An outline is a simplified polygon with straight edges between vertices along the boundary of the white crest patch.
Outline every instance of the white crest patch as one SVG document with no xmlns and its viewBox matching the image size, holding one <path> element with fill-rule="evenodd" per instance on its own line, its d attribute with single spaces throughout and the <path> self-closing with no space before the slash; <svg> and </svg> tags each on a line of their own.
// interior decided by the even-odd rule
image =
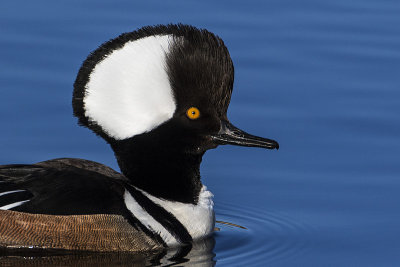
<svg viewBox="0 0 400 267">
<path fill-rule="evenodd" d="M 203 186 L 199 195 L 199 199 L 197 205 L 189 204 L 161 199 L 153 196 L 149 194 L 144 191 L 137 188 L 139 190 L 147 197 L 152 201 L 160 206 L 175 216 L 176 219 L 180 221 L 187 230 L 194 240 L 198 239 L 203 238 L 209 235 L 214 231 L 215 223 L 215 216 L 213 208 L 213 199 L 212 201 L 213 194 L 207 190 L 206 186 Z"/>
<path fill-rule="evenodd" d="M 112 52 L 96 65 L 91 74 L 85 89 L 84 105 L 85 115 L 91 121 L 95 122 L 111 137 L 121 140 L 150 131 L 172 117 L 176 108 L 175 101 L 166 70 L 166 57 L 174 38 L 170 35 L 156 35 L 128 42 L 121 48 Z"/>
</svg>

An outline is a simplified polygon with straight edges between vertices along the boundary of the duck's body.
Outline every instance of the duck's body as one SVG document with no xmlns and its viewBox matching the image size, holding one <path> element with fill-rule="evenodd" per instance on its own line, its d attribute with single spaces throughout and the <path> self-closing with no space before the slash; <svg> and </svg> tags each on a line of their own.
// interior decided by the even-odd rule
<svg viewBox="0 0 400 267">
<path fill-rule="evenodd" d="M 226 116 L 233 83 L 233 66 L 228 52 L 221 39 L 206 31 L 183 25 L 170 25 L 144 28 L 134 32 L 125 34 L 104 44 L 88 57 L 81 68 L 74 86 L 73 108 L 80 124 L 89 128 L 108 142 L 114 151 L 122 173 L 117 172 L 99 163 L 80 159 L 55 159 L 31 165 L 0 165 L 0 248 L 44 248 L 101 251 L 145 251 L 186 244 L 209 235 L 213 232 L 215 222 L 213 208 L 212 195 L 201 182 L 199 168 L 205 150 L 224 144 L 278 148 L 278 144 L 274 141 L 249 135 L 230 124 Z"/>
<path fill-rule="evenodd" d="M 0 167 L 1 187 L 0 206 L 0 246 L 8 248 L 43 248 L 94 251 L 140 251 L 157 249 L 166 244 L 158 236 L 154 236 L 131 214 L 124 204 L 124 185 L 128 181 L 124 176 L 101 164 L 89 161 L 76 159 L 56 159 L 32 165 L 8 165 Z"/>
<path fill-rule="evenodd" d="M 194 240 L 208 235 L 213 231 L 214 221 L 212 194 L 203 187 L 200 193 L 196 204 L 177 202 L 155 197 L 132 185 L 125 176 L 102 164 L 82 159 L 63 158 L 46 161 L 31 165 L 8 165 L 0 166 L 0 246 L 6 246 L 10 248 L 22 248 L 37 247 L 59 249 L 73 249 L 97 251 L 142 251 L 183 244 L 189 244 Z"/>
</svg>

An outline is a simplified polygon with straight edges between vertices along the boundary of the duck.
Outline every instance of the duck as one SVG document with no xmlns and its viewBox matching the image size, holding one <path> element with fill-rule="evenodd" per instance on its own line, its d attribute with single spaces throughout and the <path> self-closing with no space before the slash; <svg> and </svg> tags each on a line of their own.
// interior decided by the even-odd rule
<svg viewBox="0 0 400 267">
<path fill-rule="evenodd" d="M 74 158 L 57 158 L 33 164 L 12 164 L 0 166 L 0 249 L 47 249 L 104 252 L 116 251 L 137 252 L 153 251 L 172 247 L 185 246 L 213 234 L 215 223 L 212 194 L 201 181 L 200 166 L 204 153 L 221 145 L 234 145 L 278 150 L 279 144 L 274 140 L 251 135 L 234 126 L 228 119 L 227 114 L 234 82 L 234 66 L 228 50 L 221 38 L 207 30 L 184 24 L 146 26 L 131 32 L 124 33 L 106 42 L 90 53 L 79 69 L 74 85 L 72 103 L 74 116 L 78 119 L 79 125 L 86 127 L 110 144 L 121 172 L 94 161 Z"/>
</svg>

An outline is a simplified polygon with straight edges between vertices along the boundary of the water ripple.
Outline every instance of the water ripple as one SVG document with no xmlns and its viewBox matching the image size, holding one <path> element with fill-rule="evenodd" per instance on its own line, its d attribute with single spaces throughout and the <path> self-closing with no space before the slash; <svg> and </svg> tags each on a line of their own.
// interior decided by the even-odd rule
<svg viewBox="0 0 400 267">
<path fill-rule="evenodd" d="M 233 223 L 246 227 L 248 229 L 243 229 L 229 225 L 217 223 L 217 227 L 221 230 L 215 234 L 216 246 L 215 250 L 217 263 L 232 264 L 239 262 L 245 265 L 252 265 L 269 263 L 288 258 L 304 253 L 312 235 L 313 229 L 312 227 L 275 211 L 263 210 L 242 206 L 235 206 L 225 203 L 219 203 L 216 208 L 216 214 L 217 220 Z"/>
</svg>

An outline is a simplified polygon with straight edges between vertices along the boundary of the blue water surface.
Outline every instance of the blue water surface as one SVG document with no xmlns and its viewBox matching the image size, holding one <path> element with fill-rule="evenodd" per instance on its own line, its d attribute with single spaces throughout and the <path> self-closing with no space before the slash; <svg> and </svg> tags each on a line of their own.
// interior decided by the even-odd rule
<svg viewBox="0 0 400 267">
<path fill-rule="evenodd" d="M 44 0 L 28 1 L 0 1 L 0 164 L 31 163 L 58 157 L 74 157 L 95 160 L 119 170 L 113 153 L 106 143 L 86 129 L 78 126 L 71 107 L 72 85 L 81 63 L 92 50 L 105 41 L 122 33 L 147 25 L 181 22 L 210 30 L 221 37 L 229 49 L 235 65 L 235 86 L 228 114 L 232 123 L 250 133 L 276 139 L 282 145 L 279 151 L 227 146 L 206 153 L 202 166 L 202 180 L 214 194 L 217 219 L 245 226 L 247 230 L 218 223 L 219 230 L 214 237 L 215 244 L 210 257 L 188 256 L 189 261 L 200 266 L 367 266 L 396 266 L 400 263 L 400 2 L 396 0 L 346 0 L 214 1 L 168 1 Z"/>
</svg>

